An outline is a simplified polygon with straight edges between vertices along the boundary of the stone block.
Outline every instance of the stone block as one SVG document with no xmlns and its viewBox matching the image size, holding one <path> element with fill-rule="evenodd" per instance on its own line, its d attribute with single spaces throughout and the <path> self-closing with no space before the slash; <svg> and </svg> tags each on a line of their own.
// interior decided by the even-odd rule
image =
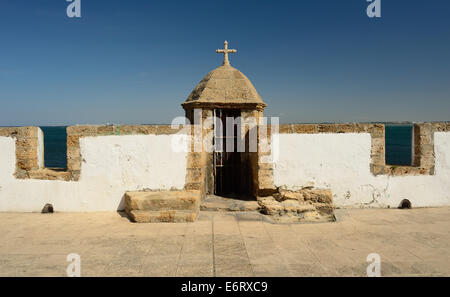
<svg viewBox="0 0 450 297">
<path fill-rule="evenodd" d="M 200 191 L 204 188 L 204 184 L 202 183 L 186 183 L 184 189 L 184 190 L 189 191 Z"/>
<path fill-rule="evenodd" d="M 420 133 L 417 135 L 415 135 L 415 142 L 419 145 L 433 145 L 434 143 L 434 133 L 422 134 L 424 133 Z"/>
<path fill-rule="evenodd" d="M 319 131 L 318 125 L 314 124 L 295 124 L 297 125 L 292 125 L 293 133 L 305 134 L 309 134 L 318 133 Z"/>
<path fill-rule="evenodd" d="M 187 161 L 187 167 L 188 169 L 203 168 L 206 164 L 206 159 L 207 161 L 206 154 L 204 153 L 198 153 L 193 152 L 195 153 L 189 153 Z"/>
<path fill-rule="evenodd" d="M 19 133 L 18 128 L 12 128 L 0 127 L 0 136 L 7 137 L 16 137 Z"/>
<path fill-rule="evenodd" d="M 19 129 L 19 133 L 20 133 L 22 137 L 29 138 L 36 138 L 38 137 L 38 133 L 39 129 L 38 127 L 20 127 Z"/>
<path fill-rule="evenodd" d="M 387 174 L 386 173 L 385 166 L 383 165 L 374 164 L 370 164 L 370 166 L 372 174 L 377 175 Z"/>
<path fill-rule="evenodd" d="M 321 203 L 314 203 L 295 200 L 285 200 L 281 202 L 276 200 L 274 197 L 259 197 L 258 202 L 261 207 L 261 212 L 271 217 L 273 220 L 283 222 L 298 222 L 315 221 L 313 222 L 321 221 L 325 222 L 334 220 L 333 211 L 333 207 L 331 204 Z"/>
<path fill-rule="evenodd" d="M 194 222 L 197 218 L 198 214 L 198 210 L 187 211 L 183 210 L 175 210 L 155 211 L 151 211 L 133 210 L 128 212 L 127 213 L 132 221 L 138 223 L 177 223 Z"/>
<path fill-rule="evenodd" d="M 281 203 L 277 201 L 272 197 L 266 197 L 264 198 L 258 198 L 258 203 L 260 204 L 261 208 L 263 214 L 270 215 L 283 215 L 284 208 L 281 204 Z"/>
<path fill-rule="evenodd" d="M 282 134 L 288 134 L 293 133 L 293 125 L 291 124 L 280 124 L 279 127 L 279 133 Z"/>
<path fill-rule="evenodd" d="M 336 126 L 333 124 L 318 124 L 317 126 L 319 134 L 320 133 L 336 133 Z"/>
<path fill-rule="evenodd" d="M 99 126 L 97 129 L 97 134 L 103 136 L 109 135 L 113 135 L 114 133 L 115 127 L 111 125 L 107 125 L 109 126 Z"/>
<path fill-rule="evenodd" d="M 432 157 L 434 154 L 434 145 L 432 144 L 422 144 L 420 147 L 420 152 L 421 156 L 423 156 Z"/>
<path fill-rule="evenodd" d="M 331 190 L 324 189 L 305 188 L 297 191 L 280 190 L 274 197 L 276 200 L 281 201 L 293 200 L 301 202 L 305 201 L 309 201 L 313 203 L 322 203 L 332 205 L 332 194 Z"/>
<path fill-rule="evenodd" d="M 312 204 L 306 203 L 302 203 L 298 201 L 292 200 L 286 200 L 280 203 L 286 212 L 301 213 L 309 211 L 314 211 L 316 210 L 314 206 Z"/>
<path fill-rule="evenodd" d="M 77 135 L 68 135 L 67 138 L 67 149 L 69 150 L 70 147 L 77 148 L 81 147 L 80 146 L 80 143 L 79 138 L 81 138 Z"/>
<path fill-rule="evenodd" d="M 311 190 L 303 190 L 304 194 L 304 197 L 305 201 L 310 201 L 314 202 L 327 204 L 331 205 L 332 203 L 332 194 L 331 190 L 327 189 L 313 189 Z"/>
<path fill-rule="evenodd" d="M 371 134 L 373 138 L 377 138 L 380 137 L 384 138 L 385 136 L 385 126 L 382 124 L 370 124 L 368 127 L 367 131 Z"/>
<path fill-rule="evenodd" d="M 335 132 L 338 133 L 353 133 L 357 132 L 353 123 L 349 123 L 345 124 L 336 124 L 335 127 Z"/>
<path fill-rule="evenodd" d="M 376 148 L 380 149 L 380 150 L 380 151 L 376 153 L 384 153 L 385 142 L 385 138 L 383 137 L 373 137 L 372 136 L 371 141 L 372 148 Z M 382 152 L 381 149 L 382 149 L 383 149 Z"/>
<path fill-rule="evenodd" d="M 67 127 L 67 134 L 68 136 L 72 135 L 87 136 L 96 136 L 97 134 L 97 130 L 98 126 L 71 126 Z"/>
<path fill-rule="evenodd" d="M 33 179 L 44 180 L 59 180 L 66 181 L 70 180 L 71 176 L 71 173 L 67 171 L 59 170 L 54 170 L 46 168 L 42 169 L 36 170 L 31 170 L 29 173 L 29 178 Z"/>
<path fill-rule="evenodd" d="M 298 191 L 293 191 L 279 190 L 279 193 L 277 193 L 273 195 L 276 200 L 280 202 L 287 200 L 291 200 L 304 201 L 304 197 L 302 192 Z"/>
<path fill-rule="evenodd" d="M 194 210 L 199 207 L 200 199 L 200 193 L 197 191 L 138 191 L 136 192 L 127 192 L 125 195 L 125 207 L 127 211 L 135 210 L 148 211 L 183 210 Z"/>
<path fill-rule="evenodd" d="M 203 168 L 195 168 L 193 169 L 191 168 L 186 170 L 187 175 L 186 176 L 186 183 L 201 183 L 204 181 L 204 177 Z"/>
<path fill-rule="evenodd" d="M 371 124 L 360 123 L 356 123 L 354 124 L 355 130 L 355 132 L 358 133 L 368 133 L 369 131 L 369 125 Z"/>
<path fill-rule="evenodd" d="M 273 170 L 273 163 L 258 163 L 258 166 L 259 170 Z"/>
<path fill-rule="evenodd" d="M 384 166 L 385 164 L 385 154 L 372 154 L 371 156 L 372 164 L 375 164 L 380 166 Z"/>
</svg>

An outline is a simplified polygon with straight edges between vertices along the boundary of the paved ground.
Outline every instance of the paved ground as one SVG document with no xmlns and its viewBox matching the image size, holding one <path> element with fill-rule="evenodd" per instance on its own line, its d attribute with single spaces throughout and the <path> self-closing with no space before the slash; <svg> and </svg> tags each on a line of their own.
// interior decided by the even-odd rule
<svg viewBox="0 0 450 297">
<path fill-rule="evenodd" d="M 450 207 L 406 210 L 337 210 L 338 222 L 317 224 L 270 224 L 253 214 L 239 213 L 202 212 L 198 222 L 190 224 L 133 224 L 116 213 L 64 214 L 43 215 L 39 214 L 0 214 L 0 276 L 66 276 L 66 256 L 70 253 L 78 253 L 81 257 L 81 276 L 345 276 L 366 276 L 366 258 L 369 253 L 378 253 L 381 257 L 381 272 L 383 276 L 418 275 L 441 275 L 450 276 Z"/>
</svg>

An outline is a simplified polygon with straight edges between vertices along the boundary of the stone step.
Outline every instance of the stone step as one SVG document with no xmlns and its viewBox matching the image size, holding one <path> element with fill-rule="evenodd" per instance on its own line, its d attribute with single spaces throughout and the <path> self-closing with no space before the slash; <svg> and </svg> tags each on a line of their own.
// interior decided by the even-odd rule
<svg viewBox="0 0 450 297">
<path fill-rule="evenodd" d="M 233 212 L 238 211 L 257 211 L 261 208 L 256 200 L 244 200 L 229 198 L 221 197 L 213 195 L 208 195 L 202 203 L 201 201 L 200 210 L 205 211 L 223 211 L 225 212 L 229 211 Z"/>
<path fill-rule="evenodd" d="M 258 197 L 258 201 L 262 208 L 261 212 L 266 215 L 267 215 L 273 220 L 277 222 L 282 222 L 286 223 L 291 222 L 330 222 L 335 221 L 332 204 L 322 203 L 320 202 L 304 201 L 302 195 L 301 199 L 295 199 L 296 197 L 289 198 L 285 200 L 279 201 L 270 195 L 269 197 Z"/>
<path fill-rule="evenodd" d="M 177 210 L 198 210 L 201 198 L 199 191 L 137 191 L 135 192 L 127 192 L 125 195 L 125 208 L 127 212 L 134 211 L 154 211 Z"/>
<path fill-rule="evenodd" d="M 127 211 L 127 212 L 131 220 L 137 223 L 175 223 L 194 222 L 197 218 L 199 211 L 197 210 L 172 210 L 154 211 L 136 210 Z"/>
</svg>

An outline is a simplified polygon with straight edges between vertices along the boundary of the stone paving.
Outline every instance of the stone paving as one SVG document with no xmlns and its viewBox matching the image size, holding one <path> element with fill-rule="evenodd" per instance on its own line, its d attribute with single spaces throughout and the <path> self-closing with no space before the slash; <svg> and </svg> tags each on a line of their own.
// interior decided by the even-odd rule
<svg viewBox="0 0 450 297">
<path fill-rule="evenodd" d="M 81 255 L 81 276 L 365 276 L 368 264 L 366 260 L 368 253 L 378 253 L 381 258 L 381 275 L 386 276 L 450 276 L 450 208 L 425 208 L 408 210 L 370 209 L 336 210 L 338 222 L 314 224 L 273 224 L 264 220 L 262 216 L 255 213 L 235 212 L 201 212 L 197 222 L 176 224 L 134 224 L 117 213 L 86 213 L 76 214 L 58 213 L 49 215 L 0 213 L 0 276 L 65 276 L 68 263 L 65 258 L 72 252 Z"/>
</svg>

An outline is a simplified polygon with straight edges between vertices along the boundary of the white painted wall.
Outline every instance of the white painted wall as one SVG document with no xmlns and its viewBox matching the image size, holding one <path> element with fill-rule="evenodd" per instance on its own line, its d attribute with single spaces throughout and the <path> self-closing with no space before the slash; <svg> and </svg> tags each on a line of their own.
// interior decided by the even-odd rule
<svg viewBox="0 0 450 297">
<path fill-rule="evenodd" d="M 435 132 L 436 175 L 430 176 L 375 176 L 370 173 L 371 136 L 367 134 L 279 134 L 279 158 L 274 167 L 274 181 L 276 186 L 294 190 L 310 185 L 320 188 L 327 188 L 332 190 L 335 204 L 341 207 L 397 207 L 402 199 L 409 199 L 415 207 L 436 206 L 450 205 L 450 132 Z"/>
<path fill-rule="evenodd" d="M 185 186 L 187 152 L 174 152 L 171 148 L 172 135 L 131 135 L 129 136 L 112 136 L 88 137 L 80 139 L 81 152 L 83 160 L 80 180 L 76 182 L 33 180 L 17 180 L 13 175 L 15 171 L 15 139 L 7 137 L 0 137 L 0 211 L 29 212 L 39 212 L 46 203 L 52 203 L 56 211 L 76 212 L 81 211 L 114 211 L 123 208 L 123 196 L 126 191 L 148 189 L 181 189 Z"/>
<path fill-rule="evenodd" d="M 174 152 L 171 147 L 172 140 L 175 135 L 131 135 L 129 136 L 106 136 L 81 138 L 82 168 L 80 180 L 76 182 L 33 180 L 17 180 L 13 175 L 15 171 L 15 139 L 7 137 L 0 137 L 0 211 L 28 212 L 40 211 L 46 203 L 52 203 L 57 211 L 113 211 L 123 208 L 123 196 L 126 191 L 148 189 L 182 189 L 185 185 L 187 152 Z M 373 176 L 370 171 L 371 138 L 369 134 L 279 134 L 279 158 L 274 167 L 274 185 L 294 190 L 311 185 L 320 188 L 329 188 L 333 191 L 335 205 L 343 207 L 397 207 L 402 199 L 409 199 L 415 207 L 450 205 L 450 132 L 436 132 L 435 137 L 436 174 L 432 176 Z"/>
</svg>

